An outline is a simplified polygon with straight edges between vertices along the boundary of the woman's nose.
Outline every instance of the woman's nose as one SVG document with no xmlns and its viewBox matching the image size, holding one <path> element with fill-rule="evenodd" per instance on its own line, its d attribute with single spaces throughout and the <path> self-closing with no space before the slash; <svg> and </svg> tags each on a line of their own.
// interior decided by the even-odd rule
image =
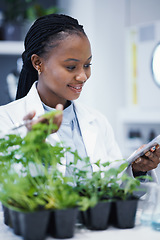
<svg viewBox="0 0 160 240">
<path fill-rule="evenodd" d="M 85 82 L 88 78 L 86 72 L 84 70 L 82 71 L 78 74 L 76 75 L 75 79 L 78 81 Z"/>
</svg>

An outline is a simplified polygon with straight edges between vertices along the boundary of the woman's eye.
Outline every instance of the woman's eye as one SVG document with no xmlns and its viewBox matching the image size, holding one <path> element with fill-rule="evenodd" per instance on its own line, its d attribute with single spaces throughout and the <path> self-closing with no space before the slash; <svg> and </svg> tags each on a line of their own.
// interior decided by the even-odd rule
<svg viewBox="0 0 160 240">
<path fill-rule="evenodd" d="M 89 68 L 92 64 L 90 62 L 89 64 L 85 64 L 84 66 L 85 68 Z"/>
<path fill-rule="evenodd" d="M 75 68 L 75 66 L 68 66 L 67 69 L 70 70 L 74 70 Z"/>
</svg>

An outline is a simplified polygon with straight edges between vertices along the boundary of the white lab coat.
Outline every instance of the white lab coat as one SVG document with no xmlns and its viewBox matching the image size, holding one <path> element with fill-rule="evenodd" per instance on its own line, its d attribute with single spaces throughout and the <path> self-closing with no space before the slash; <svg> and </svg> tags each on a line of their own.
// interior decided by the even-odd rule
<svg viewBox="0 0 160 240">
<path fill-rule="evenodd" d="M 111 126 L 106 118 L 102 114 L 95 110 L 88 108 L 84 106 L 79 103 L 74 102 L 75 108 L 79 123 L 83 139 L 86 149 L 87 153 L 90 158 L 91 163 L 93 163 L 100 159 L 103 162 L 108 161 L 113 162 L 114 160 L 118 160 L 123 159 L 119 148 L 115 140 L 113 131 Z M 23 98 L 12 102 L 6 105 L 0 107 L 0 132 L 4 133 L 8 132 L 17 122 L 21 122 L 24 116 L 32 110 L 36 110 L 36 116 L 40 116 L 40 115 L 44 114 L 44 109 L 42 105 L 41 100 L 39 96 L 36 87 L 34 83 L 28 94 Z M 52 144 L 53 141 L 60 141 L 57 133 L 53 133 L 49 138 L 49 140 Z M 26 127 L 19 129 L 20 134 L 26 134 Z M 128 171 L 131 176 L 132 174 L 131 169 L 129 167 Z M 95 165 L 93 167 L 93 171 L 97 169 Z M 115 162 L 114 164 L 115 168 L 116 166 Z M 152 175 L 155 177 L 155 174 Z M 119 165 L 119 163 L 116 164 Z"/>
</svg>

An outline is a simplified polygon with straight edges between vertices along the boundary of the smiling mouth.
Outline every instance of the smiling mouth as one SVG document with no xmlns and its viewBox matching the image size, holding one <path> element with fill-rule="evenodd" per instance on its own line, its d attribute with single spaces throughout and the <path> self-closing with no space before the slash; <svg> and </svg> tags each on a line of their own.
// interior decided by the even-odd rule
<svg viewBox="0 0 160 240">
<path fill-rule="evenodd" d="M 73 92 L 80 93 L 82 91 L 82 87 L 84 86 L 74 86 L 68 85 L 68 86 Z"/>
</svg>

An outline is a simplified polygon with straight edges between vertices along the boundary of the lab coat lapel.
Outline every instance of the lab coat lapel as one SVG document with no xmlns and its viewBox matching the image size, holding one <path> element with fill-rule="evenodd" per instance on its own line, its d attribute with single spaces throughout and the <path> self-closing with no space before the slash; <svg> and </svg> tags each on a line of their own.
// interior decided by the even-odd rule
<svg viewBox="0 0 160 240">
<path fill-rule="evenodd" d="M 97 136 L 97 129 L 94 124 L 95 115 L 89 114 L 87 110 L 82 107 L 79 103 L 75 103 L 74 101 L 75 108 L 81 131 L 84 143 L 86 148 L 87 154 L 90 158 L 90 161 L 93 162 L 94 156 L 94 152 Z"/>
<path fill-rule="evenodd" d="M 27 98 L 26 103 L 26 107 L 27 113 L 32 110 L 35 110 L 36 112 L 36 116 L 40 116 L 45 113 L 45 111 L 43 107 L 42 103 L 37 91 L 36 87 L 36 83 L 35 82 L 27 96 L 25 97 Z M 50 140 L 51 144 L 55 144 L 56 142 L 60 142 L 60 139 L 57 133 L 55 133 L 50 135 Z"/>
</svg>

